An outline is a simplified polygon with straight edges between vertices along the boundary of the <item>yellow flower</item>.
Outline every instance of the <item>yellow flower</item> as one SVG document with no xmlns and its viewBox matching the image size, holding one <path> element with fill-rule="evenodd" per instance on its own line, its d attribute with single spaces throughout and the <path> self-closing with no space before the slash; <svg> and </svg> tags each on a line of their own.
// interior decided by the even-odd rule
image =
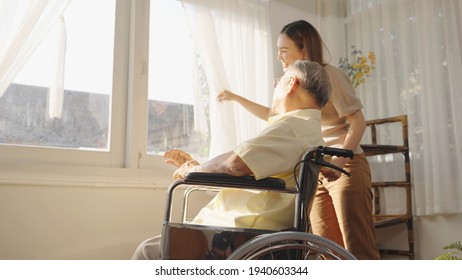
<svg viewBox="0 0 462 280">
<path fill-rule="evenodd" d="M 351 53 L 353 61 L 350 63 L 347 58 L 340 58 L 339 65 L 340 69 L 344 71 L 350 79 L 352 83 L 355 88 L 361 84 L 365 82 L 365 78 L 370 76 L 371 72 L 375 69 L 376 57 L 374 52 L 370 51 L 367 56 L 363 56 L 361 51 L 357 50 L 355 46 L 352 46 L 352 51 Z"/>
<path fill-rule="evenodd" d="M 370 51 L 368 55 L 368 59 L 370 60 L 372 65 L 374 65 L 376 60 L 376 57 L 374 52 Z"/>
</svg>

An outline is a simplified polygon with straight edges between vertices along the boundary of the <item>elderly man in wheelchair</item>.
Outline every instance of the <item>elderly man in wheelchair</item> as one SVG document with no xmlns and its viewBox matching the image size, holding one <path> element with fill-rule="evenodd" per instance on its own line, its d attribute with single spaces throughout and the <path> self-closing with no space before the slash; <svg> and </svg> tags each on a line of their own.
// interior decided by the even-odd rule
<svg viewBox="0 0 462 280">
<path fill-rule="evenodd" d="M 325 148 L 320 125 L 321 109 L 328 101 L 330 94 L 330 81 L 324 68 L 315 62 L 305 61 L 298 61 L 289 67 L 274 90 L 272 110 L 276 115 L 268 117 L 268 126 L 254 138 L 245 141 L 232 151 L 217 156 L 204 163 L 200 164 L 181 151 L 173 151 L 166 153 L 167 162 L 177 166 L 174 176 L 177 181 L 170 186 L 167 196 L 167 203 L 162 235 L 142 242 L 135 251 L 132 259 L 204 259 L 241 258 L 303 258 L 324 256 L 322 258 L 354 258 L 351 254 L 329 240 L 307 234 L 307 221 L 310 199 L 316 189 L 320 165 L 334 167 L 324 160 L 324 155 L 353 156 L 349 150 Z M 179 186 L 197 186 L 220 187 L 216 196 L 198 214 L 191 223 L 172 223 L 171 218 L 171 210 L 173 191 Z M 328 180 L 335 180 L 335 173 L 325 172 Z"/>
</svg>

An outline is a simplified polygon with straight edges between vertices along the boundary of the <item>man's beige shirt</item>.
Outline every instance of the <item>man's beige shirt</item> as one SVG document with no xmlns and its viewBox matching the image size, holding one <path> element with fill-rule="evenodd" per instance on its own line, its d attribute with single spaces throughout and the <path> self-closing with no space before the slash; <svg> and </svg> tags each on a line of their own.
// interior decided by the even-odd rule
<svg viewBox="0 0 462 280">
<path fill-rule="evenodd" d="M 268 125 L 259 135 L 240 144 L 234 151 L 249 166 L 257 180 L 268 177 L 278 177 L 284 179 L 287 187 L 293 187 L 295 183 L 293 175 L 293 169 L 306 151 L 310 148 L 325 144 L 321 137 L 320 111 L 313 109 L 304 109 L 277 115 L 268 120 Z M 265 191 L 259 191 L 228 189 L 224 189 L 204 208 L 200 212 L 192 223 L 200 224 L 246 228 L 255 228 L 277 230 L 293 227 L 294 203 L 294 195 Z"/>
</svg>

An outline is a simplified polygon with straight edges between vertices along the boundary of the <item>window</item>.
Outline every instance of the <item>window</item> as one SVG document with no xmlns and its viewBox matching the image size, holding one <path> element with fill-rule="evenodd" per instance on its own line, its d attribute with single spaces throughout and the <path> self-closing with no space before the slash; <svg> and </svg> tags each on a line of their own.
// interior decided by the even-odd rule
<svg viewBox="0 0 462 280">
<path fill-rule="evenodd" d="M 207 157 L 210 140 L 208 130 L 209 124 L 208 120 L 207 101 L 209 94 L 205 75 L 200 63 L 200 58 L 195 50 L 194 42 L 189 32 L 187 24 L 180 1 L 152 0 L 150 4 L 149 69 L 148 92 L 148 142 L 147 149 L 149 154 L 161 154 L 170 149 L 181 149 L 192 153 L 199 157 Z M 194 107 L 194 98 L 200 99 L 197 103 L 204 106 L 202 110 Z"/>
<path fill-rule="evenodd" d="M 0 109 L 2 116 L 0 123 L 0 143 L 4 144 L 98 150 L 109 150 L 110 112 L 112 85 L 113 52 L 115 13 L 115 1 L 105 1 L 77 0 L 71 2 L 64 12 L 60 21 L 51 29 L 8 88 L 0 100 Z M 53 92 L 53 84 L 59 83 L 60 76 L 63 81 L 64 93 Z M 59 59 L 64 59 L 63 66 L 57 65 Z"/>
<path fill-rule="evenodd" d="M 171 148 L 185 149 L 203 157 L 207 157 L 209 143 L 207 110 L 200 108 L 202 123 L 198 123 L 198 111 L 193 104 L 196 97 L 207 99 L 208 91 L 203 72 L 189 35 L 180 3 L 174 0 L 138 0 L 134 1 L 118 0 L 108 1 L 72 0 L 57 22 L 24 65 L 0 99 L 0 164 L 3 170 L 15 170 L 22 174 L 41 165 L 40 174 L 35 177 L 35 172 L 26 173 L 34 180 L 55 180 L 41 173 L 42 169 L 54 176 L 63 170 L 68 174 L 91 177 L 79 181 L 91 180 L 90 184 L 95 185 L 93 174 L 102 175 L 101 180 L 109 180 L 115 183 L 123 183 L 113 173 L 137 182 L 152 184 L 153 180 L 159 182 L 155 174 L 161 174 L 170 179 L 171 170 L 159 155 Z M 158 32 L 171 31 L 164 26 L 171 26 L 178 35 L 163 35 Z M 59 96 L 59 73 L 63 75 L 63 93 Z M 65 54 L 64 63 L 59 64 L 60 52 Z M 63 45 L 67 47 L 59 52 L 52 49 Z M 55 65 L 64 65 L 61 72 L 57 71 Z M 66 176 L 62 181 L 72 181 L 72 176 Z M 172 85 L 180 89 L 172 92 Z M 149 170 L 155 166 L 155 173 Z M 151 11 L 151 21 L 147 20 Z"/>
</svg>

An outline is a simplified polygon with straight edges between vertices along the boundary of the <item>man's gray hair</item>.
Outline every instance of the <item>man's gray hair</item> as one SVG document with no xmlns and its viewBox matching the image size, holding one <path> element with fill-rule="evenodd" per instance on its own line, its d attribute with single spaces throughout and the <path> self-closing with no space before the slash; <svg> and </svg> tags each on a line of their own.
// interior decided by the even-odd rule
<svg viewBox="0 0 462 280">
<path fill-rule="evenodd" d="M 297 75 L 300 80 L 300 83 L 303 90 L 313 94 L 318 104 L 321 108 L 325 106 L 329 99 L 331 91 L 331 85 L 328 74 L 324 67 L 316 62 L 305 60 L 297 60 L 293 65 L 297 72 Z"/>
</svg>

